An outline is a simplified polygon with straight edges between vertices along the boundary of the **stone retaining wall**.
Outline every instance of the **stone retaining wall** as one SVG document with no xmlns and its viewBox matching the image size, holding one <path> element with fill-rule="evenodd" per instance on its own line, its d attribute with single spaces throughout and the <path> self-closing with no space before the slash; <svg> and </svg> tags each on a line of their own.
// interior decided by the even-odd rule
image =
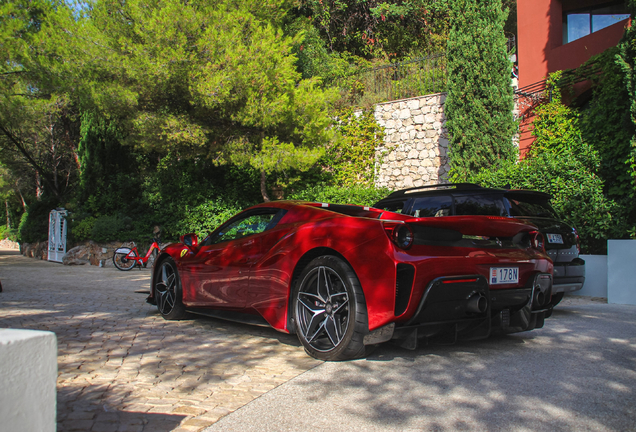
<svg viewBox="0 0 636 432">
<path fill-rule="evenodd" d="M 444 104 L 446 97 L 445 92 L 397 101 L 393 101 L 376 105 L 375 110 L 375 118 L 379 125 L 384 128 L 385 133 L 384 144 L 376 149 L 376 162 L 375 187 L 387 187 L 394 190 L 416 186 L 435 184 L 446 180 L 449 169 L 448 148 L 448 135 L 445 127 Z"/>
<path fill-rule="evenodd" d="M 0 248 L 11 249 L 19 249 L 19 243 L 10 240 L 6 238 L 0 240 Z"/>
<path fill-rule="evenodd" d="M 92 241 L 88 241 L 77 245 L 68 250 L 64 256 L 62 262 L 65 265 L 91 265 L 103 267 L 112 267 L 113 263 L 112 259 L 115 249 L 121 246 L 128 247 L 132 246 L 131 242 L 123 243 L 119 242 L 103 243 L 96 243 Z M 43 260 L 47 260 L 48 241 L 30 244 L 26 243 L 20 245 L 20 250 L 23 256 Z M 147 267 L 151 267 L 155 257 L 153 253 L 147 263 Z M 144 245 L 139 252 L 144 253 L 148 250 Z M 163 247 L 169 243 L 164 243 Z"/>
</svg>

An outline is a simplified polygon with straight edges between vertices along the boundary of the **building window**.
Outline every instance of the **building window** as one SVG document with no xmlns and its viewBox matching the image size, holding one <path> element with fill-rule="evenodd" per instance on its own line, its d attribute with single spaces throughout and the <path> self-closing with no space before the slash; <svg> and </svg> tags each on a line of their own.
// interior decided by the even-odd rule
<svg viewBox="0 0 636 432">
<path fill-rule="evenodd" d="M 597 7 L 565 12 L 563 15 L 563 43 L 565 44 L 573 41 L 629 18 L 630 14 L 628 13 L 624 3 L 601 7 Z"/>
</svg>

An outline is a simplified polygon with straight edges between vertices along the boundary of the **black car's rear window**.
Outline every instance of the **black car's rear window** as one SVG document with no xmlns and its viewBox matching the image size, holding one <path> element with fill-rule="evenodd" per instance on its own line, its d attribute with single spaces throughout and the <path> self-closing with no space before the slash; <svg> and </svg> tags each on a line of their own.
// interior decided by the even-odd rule
<svg viewBox="0 0 636 432">
<path fill-rule="evenodd" d="M 469 195 L 455 197 L 455 215 L 475 215 L 498 216 L 507 216 L 507 212 L 501 195 Z"/>
</svg>

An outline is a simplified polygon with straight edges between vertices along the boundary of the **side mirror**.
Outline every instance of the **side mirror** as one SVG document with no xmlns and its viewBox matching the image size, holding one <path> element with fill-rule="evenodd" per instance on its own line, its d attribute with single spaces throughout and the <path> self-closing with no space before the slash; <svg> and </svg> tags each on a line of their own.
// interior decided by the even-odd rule
<svg viewBox="0 0 636 432">
<path fill-rule="evenodd" d="M 189 234 L 182 235 L 180 238 L 181 243 L 182 243 L 191 248 L 196 248 L 198 245 L 198 239 L 197 235 L 193 233 L 189 233 Z"/>
</svg>

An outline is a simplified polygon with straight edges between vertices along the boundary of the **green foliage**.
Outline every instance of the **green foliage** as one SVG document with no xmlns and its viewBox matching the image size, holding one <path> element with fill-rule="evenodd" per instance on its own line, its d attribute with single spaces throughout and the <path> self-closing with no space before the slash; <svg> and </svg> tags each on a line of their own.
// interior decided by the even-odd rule
<svg viewBox="0 0 636 432">
<path fill-rule="evenodd" d="M 384 132 L 378 125 L 375 119 L 373 110 L 365 110 L 355 111 L 351 109 L 345 109 L 338 112 L 336 127 L 339 138 L 328 147 L 327 152 L 321 163 L 330 173 L 336 185 L 343 186 L 373 186 L 375 163 L 375 148 L 383 143 Z"/>
<path fill-rule="evenodd" d="M 629 174 L 632 180 L 632 187 L 630 191 L 630 197 L 633 199 L 635 195 L 636 185 L 636 136 L 633 132 L 635 128 L 636 120 L 636 74 L 635 70 L 636 66 L 636 27 L 632 25 L 627 28 L 622 40 L 619 44 L 619 52 L 616 56 L 616 62 L 623 72 L 623 81 L 628 97 L 627 101 L 630 115 L 632 136 L 630 142 L 629 148 L 625 160 L 626 170 Z M 628 0 L 628 5 L 631 11 L 631 18 L 634 19 L 634 12 L 636 9 L 636 2 L 632 0 Z"/>
<path fill-rule="evenodd" d="M 374 57 L 401 58 L 414 54 L 418 55 L 429 52 L 437 52 L 444 46 L 449 26 L 447 0 L 382 1 L 378 0 L 302 0 L 295 12 L 302 19 L 308 19 L 319 33 L 329 51 L 342 53 L 347 52 L 356 56 L 368 58 Z"/>
<path fill-rule="evenodd" d="M 49 214 L 51 210 L 56 208 L 56 200 L 44 196 L 40 201 L 35 201 L 29 205 L 27 209 L 22 215 L 18 229 L 18 241 L 21 243 L 34 243 L 48 240 Z"/>
<path fill-rule="evenodd" d="M 497 167 L 504 161 L 513 161 L 516 157 L 516 151 L 512 139 L 516 131 L 516 123 L 513 118 L 513 92 L 510 79 L 511 65 L 506 48 L 506 38 L 502 32 L 508 11 L 503 10 L 501 0 L 449 0 L 452 24 L 447 47 L 448 69 L 448 94 L 445 105 L 450 143 L 451 178 L 458 182 L 481 169 Z"/>
<path fill-rule="evenodd" d="M 292 194 L 287 199 L 315 202 L 320 202 L 361 205 L 370 206 L 381 199 L 386 197 L 390 192 L 387 188 L 377 188 L 360 185 L 344 186 L 329 186 L 324 184 L 320 184 Z"/>
<path fill-rule="evenodd" d="M 120 211 L 128 211 L 139 197 L 140 170 L 134 154 L 134 149 L 125 149 L 120 143 L 122 136 L 114 122 L 101 119 L 92 113 L 83 113 L 81 125 L 81 134 L 78 147 L 78 157 L 80 169 L 80 179 L 77 197 L 83 204 L 84 209 L 96 215 L 111 214 Z"/>
<path fill-rule="evenodd" d="M 96 218 L 93 224 L 92 233 L 92 240 L 99 242 L 103 242 L 110 241 L 114 239 L 122 240 L 132 229 L 132 219 L 128 217 L 122 218 L 115 216 L 101 216 Z"/>
<path fill-rule="evenodd" d="M 77 219 L 71 218 L 71 222 L 69 225 L 68 233 L 69 238 L 72 238 L 76 242 L 88 240 L 92 240 L 93 229 L 95 222 L 97 218 L 95 217 L 89 216 L 82 219 Z M 111 237 L 107 240 L 113 240 Z"/>
<path fill-rule="evenodd" d="M 60 9 L 46 29 L 47 48 L 66 61 L 52 66 L 57 76 L 64 77 L 63 88 L 73 88 L 83 109 L 101 111 L 114 118 L 121 119 L 126 144 L 162 154 L 175 151 L 188 158 L 202 156 L 236 163 L 267 166 L 272 170 L 313 163 L 320 155 L 320 148 L 331 139 L 330 120 L 327 109 L 336 96 L 335 92 L 321 88 L 318 79 L 302 79 L 291 50 L 302 42 L 302 35 L 285 36 L 282 31 L 283 0 L 237 2 L 233 1 L 184 3 L 178 0 L 135 0 L 129 1 L 101 0 L 91 4 L 86 16 L 77 17 L 69 10 Z M 278 164 L 268 163 L 274 157 Z"/>
<path fill-rule="evenodd" d="M 241 211 L 244 207 L 237 202 L 218 198 L 215 200 L 210 200 L 195 206 L 186 206 L 183 211 L 179 220 L 174 226 L 168 226 L 167 228 L 170 232 L 185 233 L 195 232 L 199 237 L 204 237 L 231 217 Z"/>
<path fill-rule="evenodd" d="M 580 124 L 582 139 L 590 144 L 598 153 L 600 157 L 600 164 L 598 173 L 605 182 L 607 195 L 617 199 L 633 197 L 634 189 L 634 182 L 632 162 L 633 156 L 630 142 L 634 132 L 634 125 L 631 120 L 629 108 L 630 100 L 624 81 L 624 74 L 616 60 L 616 56 L 619 52 L 619 47 L 614 47 L 592 59 L 588 64 L 595 64 L 600 69 L 600 73 L 595 73 L 588 77 L 593 83 L 593 94 L 588 106 L 581 109 Z M 588 70 L 584 64 L 577 72 Z"/>
<path fill-rule="evenodd" d="M 16 229 L 7 228 L 6 226 L 0 226 L 0 240 L 3 239 L 8 239 L 12 241 L 17 241 L 18 233 Z"/>
<path fill-rule="evenodd" d="M 563 157 L 575 157 L 592 173 L 596 174 L 600 163 L 598 152 L 589 144 L 582 139 L 581 124 L 578 111 L 563 104 L 559 90 L 557 89 L 552 92 L 552 100 L 536 108 L 532 134 L 536 138 L 528 154 L 531 158 L 542 153 L 550 153 Z M 560 73 L 555 73 L 548 80 L 549 87 L 560 78 Z"/>
</svg>

